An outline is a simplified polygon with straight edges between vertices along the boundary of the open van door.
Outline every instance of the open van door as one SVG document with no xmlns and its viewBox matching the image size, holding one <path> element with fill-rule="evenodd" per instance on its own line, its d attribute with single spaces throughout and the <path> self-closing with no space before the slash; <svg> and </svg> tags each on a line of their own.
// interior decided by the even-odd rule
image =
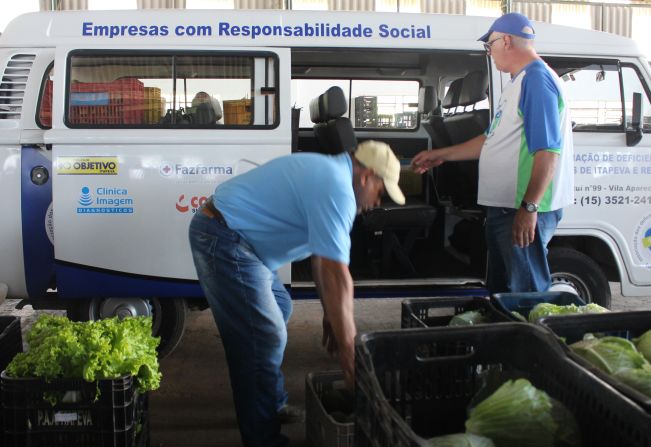
<svg viewBox="0 0 651 447">
<path fill-rule="evenodd" d="M 117 49 L 68 47 L 56 49 L 53 127 L 45 136 L 52 146 L 53 164 L 55 248 L 58 295 L 78 301 L 72 314 L 79 319 L 134 315 L 153 315 L 155 332 L 163 337 L 162 353 L 169 352 L 179 341 L 183 331 L 187 298 L 203 297 L 192 261 L 187 234 L 190 219 L 218 184 L 291 150 L 289 95 L 279 96 L 279 90 L 289 88 L 288 50 L 239 48 L 235 50 L 137 48 Z"/>
</svg>

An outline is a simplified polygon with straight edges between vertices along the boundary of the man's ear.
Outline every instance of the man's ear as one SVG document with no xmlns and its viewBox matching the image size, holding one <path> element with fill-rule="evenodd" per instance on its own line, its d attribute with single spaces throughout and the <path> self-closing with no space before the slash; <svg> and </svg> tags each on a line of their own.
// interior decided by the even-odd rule
<svg viewBox="0 0 651 447">
<path fill-rule="evenodd" d="M 360 184 L 362 187 L 366 186 L 367 182 L 368 182 L 369 178 L 373 176 L 373 172 L 371 169 L 367 168 L 362 168 L 362 170 L 360 174 Z"/>
</svg>

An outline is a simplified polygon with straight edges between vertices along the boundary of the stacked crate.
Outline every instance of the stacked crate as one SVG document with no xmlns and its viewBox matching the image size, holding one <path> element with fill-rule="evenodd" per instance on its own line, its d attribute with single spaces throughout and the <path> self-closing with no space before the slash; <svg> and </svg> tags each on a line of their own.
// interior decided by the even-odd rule
<svg viewBox="0 0 651 447">
<path fill-rule="evenodd" d="M 377 97 L 373 96 L 360 96 L 355 98 L 355 127 L 360 128 L 369 127 L 373 128 L 378 127 L 378 116 Z"/>
<path fill-rule="evenodd" d="M 238 100 L 223 100 L 223 116 L 225 125 L 247 125 L 252 123 L 251 114 L 251 99 L 242 99 Z"/>
<path fill-rule="evenodd" d="M 161 104 L 161 89 L 156 87 L 144 87 L 144 124 L 158 124 L 161 118 L 162 109 Z"/>
<path fill-rule="evenodd" d="M 87 83 L 75 82 L 71 84 L 71 89 L 69 119 L 72 124 L 119 125 L 142 124 L 144 119 L 144 86 L 142 82 L 133 78 L 127 78 L 104 83 Z"/>
</svg>

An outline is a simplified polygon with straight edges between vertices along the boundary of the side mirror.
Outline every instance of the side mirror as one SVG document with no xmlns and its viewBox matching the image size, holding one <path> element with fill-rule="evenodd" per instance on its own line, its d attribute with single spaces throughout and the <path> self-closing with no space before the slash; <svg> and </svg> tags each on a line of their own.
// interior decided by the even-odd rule
<svg viewBox="0 0 651 447">
<path fill-rule="evenodd" d="M 633 94 L 633 100 L 632 117 L 630 126 L 626 128 L 626 143 L 628 147 L 636 146 L 641 140 L 643 135 L 642 126 L 642 98 L 641 93 L 637 92 Z"/>
</svg>

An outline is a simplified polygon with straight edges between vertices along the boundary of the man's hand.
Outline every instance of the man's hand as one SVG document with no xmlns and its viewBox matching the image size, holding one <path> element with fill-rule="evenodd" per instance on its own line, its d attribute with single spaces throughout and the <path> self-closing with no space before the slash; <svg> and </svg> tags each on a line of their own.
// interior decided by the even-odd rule
<svg viewBox="0 0 651 447">
<path fill-rule="evenodd" d="M 412 170 L 417 173 L 421 174 L 427 171 L 428 169 L 439 166 L 445 161 L 443 157 L 443 152 L 439 150 L 427 150 L 419 152 L 416 156 L 413 157 L 411 164 Z"/>
<path fill-rule="evenodd" d="M 323 325 L 322 346 L 326 348 L 327 352 L 332 355 L 336 355 L 338 350 L 337 343 L 332 327 L 326 316 L 324 314 L 323 321 Z"/>
<path fill-rule="evenodd" d="M 535 235 L 535 230 L 537 222 L 537 212 L 531 213 L 522 208 L 519 208 L 514 219 L 512 229 L 512 238 L 513 244 L 521 248 L 526 247 L 534 241 Z"/>
</svg>

